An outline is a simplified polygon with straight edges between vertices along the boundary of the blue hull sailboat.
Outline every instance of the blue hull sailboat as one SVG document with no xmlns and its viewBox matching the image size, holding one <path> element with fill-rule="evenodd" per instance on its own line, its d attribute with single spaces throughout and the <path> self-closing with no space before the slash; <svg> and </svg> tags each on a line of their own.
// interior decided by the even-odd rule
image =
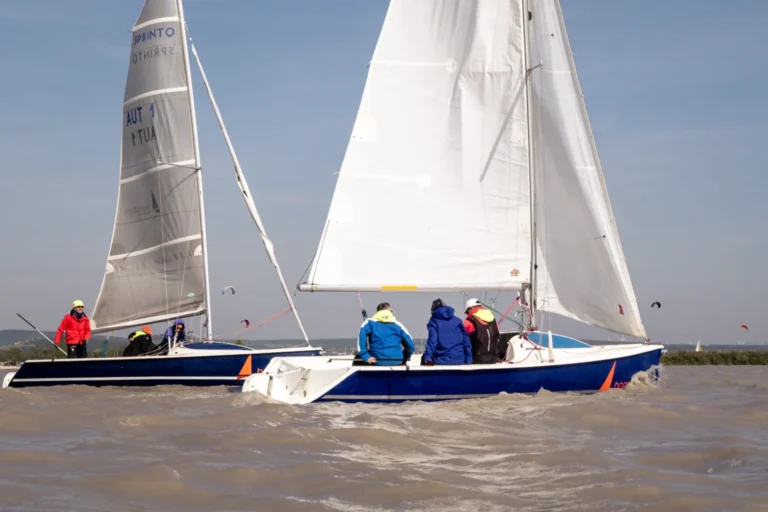
<svg viewBox="0 0 768 512">
<path fill-rule="evenodd" d="M 422 366 L 417 356 L 404 366 L 356 366 L 352 356 L 314 357 L 283 357 L 273 359 L 264 372 L 248 377 L 242 392 L 256 392 L 282 402 L 294 404 L 328 401 L 357 402 L 399 402 L 412 400 L 433 401 L 489 397 L 503 393 L 536 393 L 543 389 L 553 392 L 592 392 L 624 388 L 631 380 L 633 376 L 658 366 L 662 349 L 659 345 L 638 344 L 591 346 L 563 336 L 553 335 L 553 360 L 549 359 L 549 348 L 519 337 L 512 338 L 524 347 L 521 357 L 501 363 L 489 364 Z M 561 348 L 561 346 L 573 346 L 575 342 L 581 344 L 579 348 Z M 548 338 L 547 333 L 535 332 L 531 334 Z"/>
<path fill-rule="evenodd" d="M 45 386 L 66 384 L 107 385 L 156 385 L 163 384 L 240 386 L 251 373 L 261 371 L 274 356 L 309 356 L 321 354 L 321 349 L 310 344 L 280 270 L 271 242 L 267 236 L 194 46 L 187 44 L 188 35 L 181 0 L 147 0 L 132 30 L 130 59 L 123 106 L 121 167 L 115 224 L 104 277 L 91 320 L 92 333 L 109 332 L 203 315 L 205 329 L 199 342 L 171 339 L 166 350 L 134 357 L 32 361 L 24 362 L 18 371 L 5 375 L 3 387 Z M 197 64 L 233 160 L 237 181 L 250 214 L 258 229 L 269 259 L 275 268 L 290 310 L 294 315 L 306 343 L 303 347 L 279 349 L 257 349 L 213 340 L 202 176 L 190 66 L 190 47 Z"/>
<path fill-rule="evenodd" d="M 588 117 L 558 0 L 392 0 L 370 66 L 363 96 L 316 254 L 302 292 L 428 292 L 436 293 L 496 291 L 517 293 L 523 312 L 520 332 L 510 338 L 511 349 L 503 363 L 423 367 L 417 353 L 405 364 L 394 366 L 358 365 L 352 357 L 274 358 L 263 372 L 248 378 L 243 388 L 289 404 L 330 400 L 376 402 L 475 398 L 503 393 L 533 393 L 540 390 L 590 392 L 625 386 L 635 375 L 658 367 L 663 346 L 648 344 Z M 537 328 L 552 313 L 638 339 L 637 343 L 597 347 Z"/>
<path fill-rule="evenodd" d="M 194 342 L 180 345 L 172 355 L 104 358 L 37 360 L 23 362 L 18 372 L 8 373 L 4 378 L 3 387 L 27 387 L 69 385 L 110 386 L 147 386 L 170 385 L 240 387 L 248 376 L 264 369 L 275 356 L 317 356 L 321 349 L 310 347 L 260 350 L 235 344 L 219 342 Z"/>
</svg>

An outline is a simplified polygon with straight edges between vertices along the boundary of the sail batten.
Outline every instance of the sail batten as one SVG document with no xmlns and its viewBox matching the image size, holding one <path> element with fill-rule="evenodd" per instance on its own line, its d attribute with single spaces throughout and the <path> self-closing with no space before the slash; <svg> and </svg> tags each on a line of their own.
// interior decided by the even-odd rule
<svg viewBox="0 0 768 512">
<path fill-rule="evenodd" d="M 179 22 L 179 16 L 170 16 L 168 17 L 161 17 L 148 20 L 136 25 L 132 28 L 132 32 L 136 32 L 156 23 L 162 23 Z M 155 36 L 155 34 L 152 35 Z"/>
<path fill-rule="evenodd" d="M 105 274 L 94 308 L 92 320 L 94 330 L 104 331 L 205 312 L 205 290 L 204 238 L 198 173 L 199 161 L 193 123 L 194 114 L 190 100 L 191 86 L 184 56 L 183 17 L 176 0 L 146 0 L 131 36 L 131 47 L 122 116 L 121 164 L 115 222 Z M 193 163 L 189 166 L 172 164 L 167 162 Z"/>
<path fill-rule="evenodd" d="M 184 86 L 182 87 L 173 87 L 161 89 L 154 90 L 143 93 L 128 99 L 124 101 L 123 106 L 126 106 L 137 101 L 148 98 L 153 96 L 165 94 L 180 93 L 185 93 L 189 91 L 188 87 Z"/>
</svg>

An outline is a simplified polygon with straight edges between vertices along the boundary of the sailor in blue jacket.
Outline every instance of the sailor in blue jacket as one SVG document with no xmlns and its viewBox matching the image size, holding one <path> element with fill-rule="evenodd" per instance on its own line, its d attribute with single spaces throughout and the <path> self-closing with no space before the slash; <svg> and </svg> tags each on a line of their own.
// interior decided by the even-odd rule
<svg viewBox="0 0 768 512">
<path fill-rule="evenodd" d="M 382 303 L 377 306 L 377 312 L 373 317 L 365 320 L 360 329 L 358 343 L 359 356 L 369 364 L 384 365 L 399 365 L 406 361 L 416 350 L 411 336 L 402 324 L 396 320 L 389 303 Z"/>
<path fill-rule="evenodd" d="M 422 363 L 426 366 L 437 365 L 459 365 L 472 363 L 472 349 L 469 336 L 464 327 L 462 320 L 455 316 L 453 307 L 443 305 L 441 299 L 436 299 L 432 304 L 432 315 L 427 325 L 428 331 L 428 337 Z"/>
</svg>

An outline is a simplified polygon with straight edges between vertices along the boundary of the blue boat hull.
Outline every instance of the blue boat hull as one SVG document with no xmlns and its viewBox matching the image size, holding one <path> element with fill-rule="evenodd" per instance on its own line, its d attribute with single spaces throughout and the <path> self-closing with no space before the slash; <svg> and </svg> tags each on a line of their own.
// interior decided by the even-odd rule
<svg viewBox="0 0 768 512">
<path fill-rule="evenodd" d="M 536 367 L 516 367 L 512 365 L 496 365 L 492 367 L 472 368 L 468 371 L 455 368 L 443 370 L 434 367 L 428 370 L 408 369 L 399 366 L 393 371 L 356 371 L 318 399 L 318 401 L 367 402 L 400 402 L 410 400 L 423 400 L 427 401 L 475 398 L 497 395 L 501 393 L 537 393 L 542 389 L 554 392 L 594 392 L 608 389 L 625 387 L 636 373 L 648 371 L 659 365 L 662 348 L 644 353 L 615 359 L 553 366 L 547 365 Z"/>
<path fill-rule="evenodd" d="M 223 350 L 232 351 L 232 345 L 204 344 L 187 345 L 200 355 L 134 357 L 120 358 L 65 359 L 24 362 L 7 385 L 15 388 L 37 386 L 79 385 L 102 386 L 147 386 L 170 385 L 207 386 L 224 386 L 241 387 L 245 378 L 265 368 L 274 357 L 289 356 L 309 356 L 318 355 L 322 349 L 314 348 L 298 351 L 281 351 L 257 352 L 244 348 L 241 353 L 220 354 Z"/>
</svg>

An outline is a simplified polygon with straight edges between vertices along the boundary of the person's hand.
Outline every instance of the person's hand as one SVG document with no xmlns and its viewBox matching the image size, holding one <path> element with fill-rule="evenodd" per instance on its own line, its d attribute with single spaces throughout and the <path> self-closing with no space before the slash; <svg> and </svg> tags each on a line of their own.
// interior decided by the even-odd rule
<svg viewBox="0 0 768 512">
<path fill-rule="evenodd" d="M 434 366 L 434 362 L 432 361 L 425 361 L 423 365 L 426 366 Z"/>
<path fill-rule="evenodd" d="M 368 364 L 372 364 L 376 363 L 376 359 L 372 356 L 368 358 L 367 361 Z"/>
</svg>

